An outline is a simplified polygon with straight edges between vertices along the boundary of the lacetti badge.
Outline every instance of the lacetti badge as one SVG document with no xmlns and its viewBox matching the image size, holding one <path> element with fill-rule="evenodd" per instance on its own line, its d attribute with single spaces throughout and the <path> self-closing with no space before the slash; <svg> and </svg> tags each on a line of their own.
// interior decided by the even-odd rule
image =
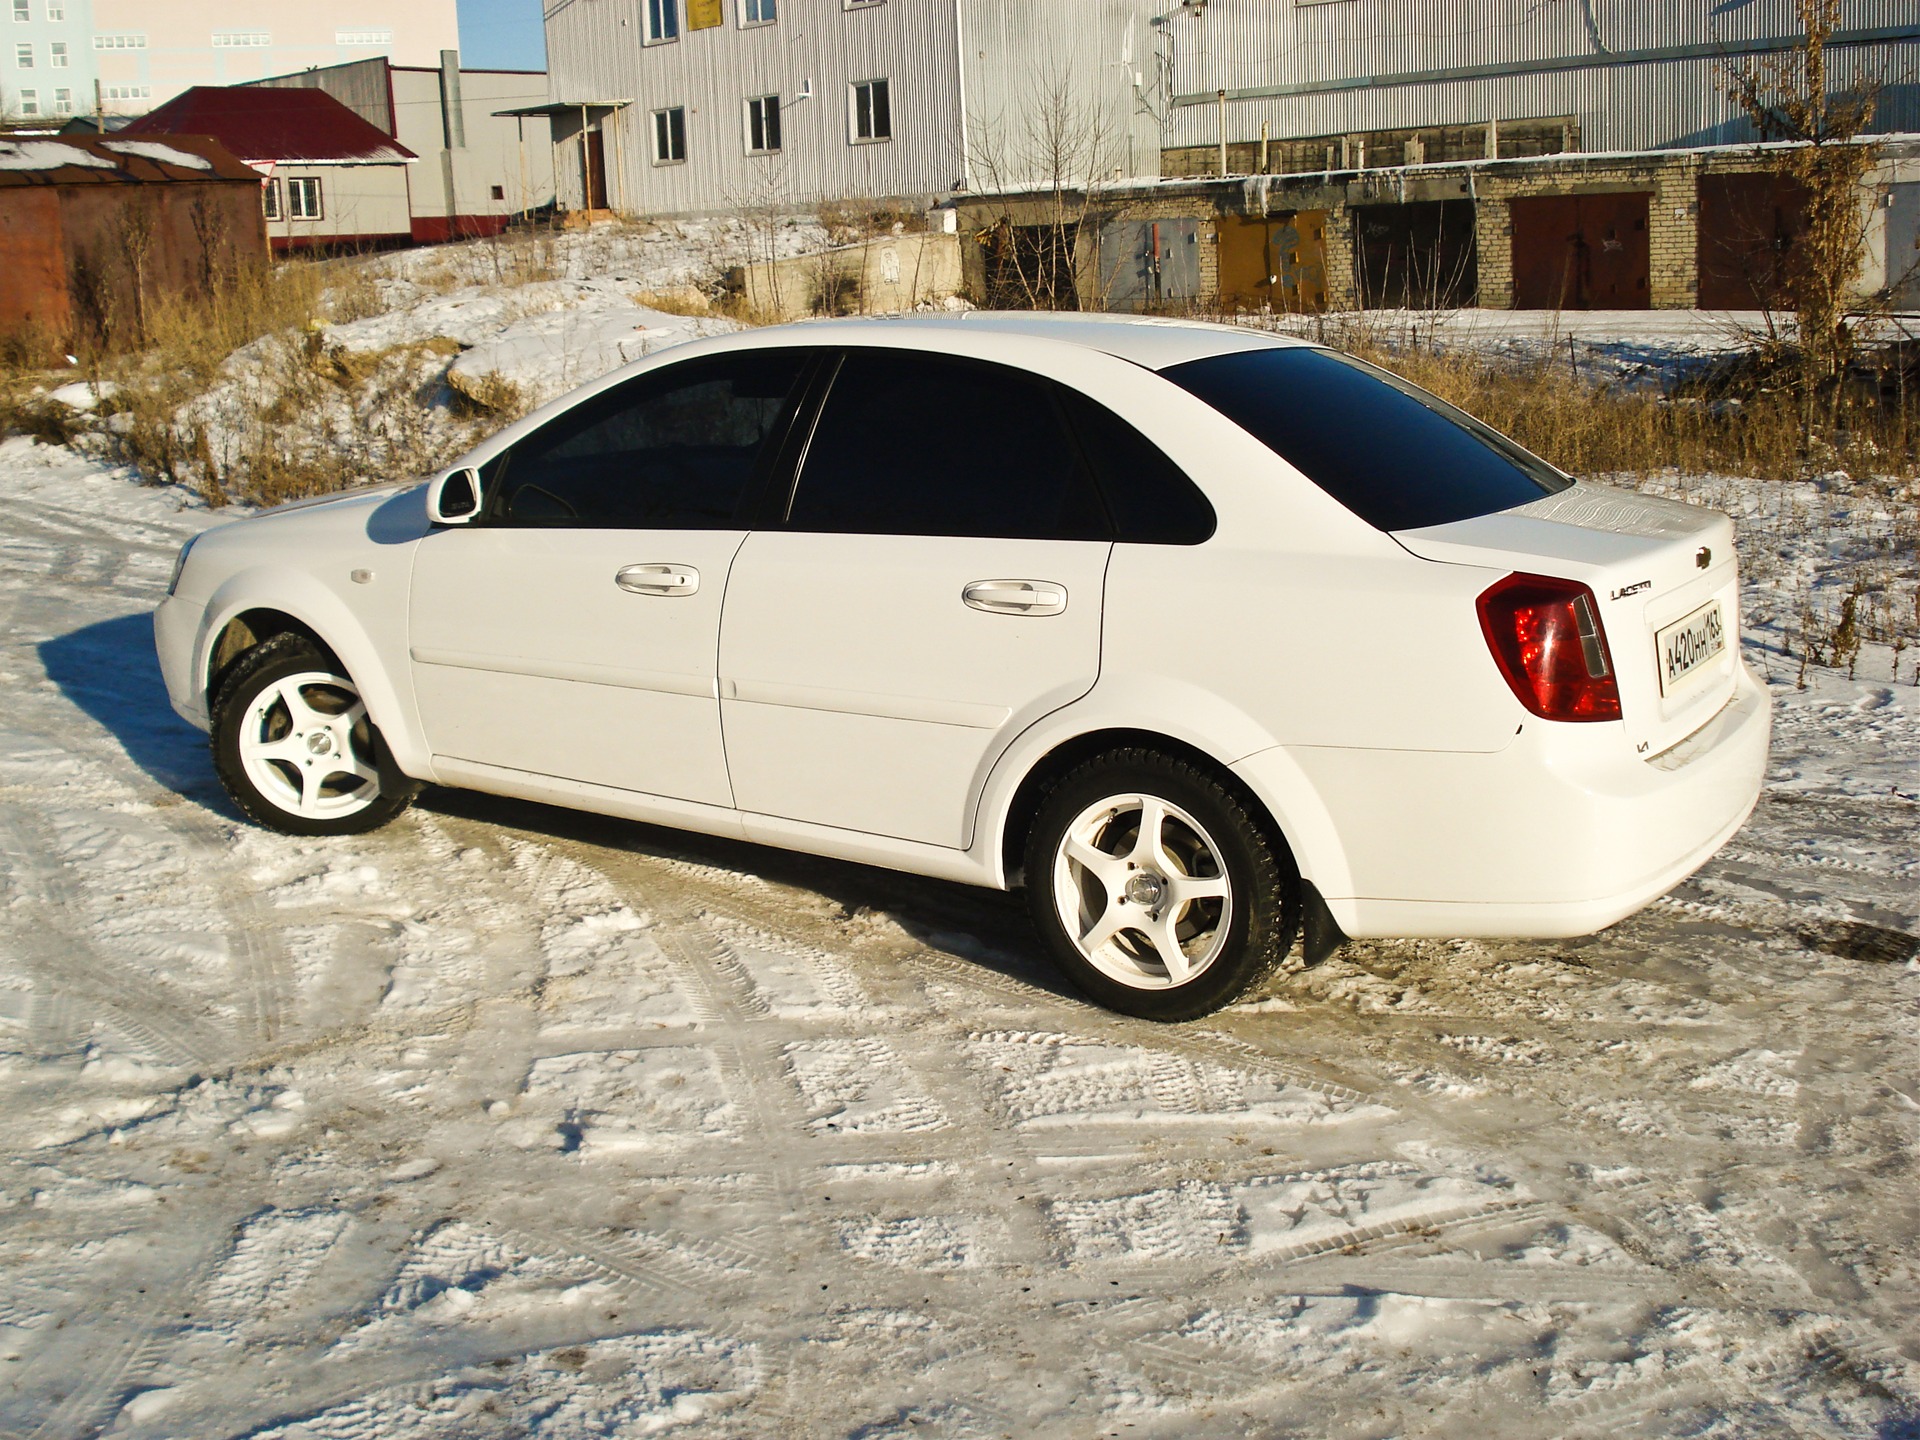
<svg viewBox="0 0 1920 1440">
<path fill-rule="evenodd" d="M 1715 600 L 1657 633 L 1656 640 L 1661 666 L 1662 692 L 1671 694 L 1682 681 L 1723 651 L 1726 646 L 1723 616 L 1720 603 Z"/>
<path fill-rule="evenodd" d="M 1652 581 L 1644 580 L 1630 585 L 1613 590 L 1610 595 L 1610 600 L 1619 600 L 1650 589 Z"/>
</svg>

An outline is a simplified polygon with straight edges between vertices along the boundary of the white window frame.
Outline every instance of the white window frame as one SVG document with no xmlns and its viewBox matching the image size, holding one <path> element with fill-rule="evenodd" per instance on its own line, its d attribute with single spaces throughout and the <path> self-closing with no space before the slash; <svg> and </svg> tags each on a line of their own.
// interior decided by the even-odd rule
<svg viewBox="0 0 1920 1440">
<path fill-rule="evenodd" d="M 65 21 L 65 8 L 63 0 L 48 0 L 46 11 L 46 20 L 54 22 Z"/>
<path fill-rule="evenodd" d="M 890 77 L 874 77 L 866 80 L 850 82 L 848 89 L 848 131 L 850 143 L 858 145 L 888 143 L 893 139 Z M 860 134 L 860 93 L 864 90 L 871 92 L 874 86 L 885 86 L 887 118 L 886 134 Z M 868 104 L 869 122 L 872 122 L 872 100 L 869 92 Z"/>
<path fill-rule="evenodd" d="M 92 37 L 92 45 L 95 50 L 103 51 L 114 50 L 134 50 L 147 48 L 147 35 L 143 32 L 120 32 L 107 34 L 97 33 Z"/>
<path fill-rule="evenodd" d="M 16 46 L 15 63 L 18 69 L 26 70 L 35 69 L 35 58 L 34 47 L 31 42 L 17 42 Z"/>
<path fill-rule="evenodd" d="M 324 199 L 319 176 L 290 176 L 288 180 L 288 216 L 291 220 L 316 222 L 324 220 Z M 310 202 L 302 198 L 310 196 Z"/>
<path fill-rule="evenodd" d="M 655 167 L 686 164 L 686 106 L 670 106 L 651 111 L 651 132 L 649 140 L 652 163 Z M 673 123 L 670 117 L 679 114 L 679 155 L 675 156 L 665 153 L 671 146 Z M 663 121 L 667 128 L 663 131 Z"/>
<path fill-rule="evenodd" d="M 269 221 L 279 221 L 283 215 L 283 209 L 281 201 L 281 180 L 277 177 L 270 177 L 264 181 L 262 188 L 264 218 Z"/>
<path fill-rule="evenodd" d="M 335 31 L 335 46 L 346 48 L 357 48 L 393 45 L 393 33 L 391 29 L 343 29 Z"/>
<path fill-rule="evenodd" d="M 72 90 L 67 87 L 59 87 L 54 90 L 53 113 L 57 115 L 71 115 L 73 111 Z"/>
<path fill-rule="evenodd" d="M 67 41 L 52 41 L 49 46 L 49 68 L 70 68 L 70 59 Z"/>
<path fill-rule="evenodd" d="M 680 39 L 682 28 L 678 0 L 641 0 L 644 7 L 643 22 L 643 43 L 647 45 L 674 43 Z"/>
<path fill-rule="evenodd" d="M 738 0 L 738 28 L 757 28 L 778 23 L 778 0 Z"/>
<path fill-rule="evenodd" d="M 31 22 L 32 17 L 31 10 L 31 0 L 14 0 L 13 17 L 16 22 Z"/>
<path fill-rule="evenodd" d="M 748 155 L 773 155 L 781 152 L 783 138 L 782 128 L 783 122 L 781 97 L 777 93 L 746 97 L 743 110 L 745 150 Z M 757 107 L 759 107 L 759 120 L 763 139 L 772 139 L 774 143 L 755 147 L 754 134 Z M 771 126 L 767 124 L 767 106 L 771 103 Z"/>
<path fill-rule="evenodd" d="M 39 117 L 41 113 L 37 88 L 23 88 L 18 91 L 19 113 L 22 117 L 29 118 Z"/>
<path fill-rule="evenodd" d="M 246 49 L 244 48 L 270 48 L 272 44 L 271 32 L 251 31 L 216 31 L 211 34 L 211 48 Z"/>
</svg>

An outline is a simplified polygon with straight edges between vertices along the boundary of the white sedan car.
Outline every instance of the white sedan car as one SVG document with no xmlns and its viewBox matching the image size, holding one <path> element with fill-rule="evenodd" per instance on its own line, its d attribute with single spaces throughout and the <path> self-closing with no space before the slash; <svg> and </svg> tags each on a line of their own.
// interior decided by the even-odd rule
<svg viewBox="0 0 1920 1440">
<path fill-rule="evenodd" d="M 983 314 L 802 324 L 685 344 L 598 380 L 511 427 L 432 480 L 304 502 L 206 532 L 184 550 L 155 628 L 171 703 L 212 737 L 214 765 L 237 806 L 260 824 L 303 835 L 347 834 L 387 822 L 428 782 L 514 796 L 1001 888 L 1024 882 L 1044 945 L 1075 985 L 1110 1007 L 1157 1019 L 1190 1019 L 1235 999 L 1300 944 L 1310 964 L 1348 937 L 1550 937 L 1589 933 L 1634 912 L 1700 866 L 1742 824 L 1760 790 L 1770 725 L 1766 697 L 1740 659 L 1732 524 L 1722 514 L 1572 480 L 1477 421 L 1398 379 L 1328 349 L 1223 326 L 1118 317 Z"/>
</svg>

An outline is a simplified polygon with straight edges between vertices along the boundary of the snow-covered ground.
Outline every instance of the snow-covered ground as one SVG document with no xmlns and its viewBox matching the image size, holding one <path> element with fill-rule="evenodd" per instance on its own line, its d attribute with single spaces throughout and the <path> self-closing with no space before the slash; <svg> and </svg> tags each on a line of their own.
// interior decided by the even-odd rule
<svg viewBox="0 0 1920 1440">
<path fill-rule="evenodd" d="M 1920 713 L 1884 649 L 1797 689 L 1772 628 L 1748 636 L 1778 701 L 1774 773 L 1753 822 L 1694 881 L 1603 936 L 1561 943 L 1361 944 L 1205 1023 L 1164 1029 L 1088 1008 L 1056 986 L 1010 897 L 484 797 L 438 791 L 384 832 L 340 842 L 283 838 L 243 824 L 219 794 L 201 738 L 167 709 L 147 622 L 178 542 L 210 519 L 194 502 L 20 439 L 0 458 L 0 1434 L 366 1440 L 655 1435 L 760 1436 L 1912 1436 L 1920 1433 L 1920 962 Z M 1768 527 L 1792 506 L 1758 501 L 1746 517 L 1753 611 L 1840 551 L 1830 525 Z"/>
</svg>

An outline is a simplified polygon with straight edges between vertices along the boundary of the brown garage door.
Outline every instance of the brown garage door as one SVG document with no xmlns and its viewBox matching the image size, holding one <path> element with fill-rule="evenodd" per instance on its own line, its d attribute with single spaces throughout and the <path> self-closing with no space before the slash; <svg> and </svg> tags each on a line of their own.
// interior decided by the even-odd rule
<svg viewBox="0 0 1920 1440">
<path fill-rule="evenodd" d="M 1649 194 L 1643 192 L 1519 198 L 1511 201 L 1515 307 L 1525 309 L 1649 309 L 1650 262 L 1648 236 Z"/>
<path fill-rule="evenodd" d="M 1218 223 L 1220 300 L 1225 308 L 1238 310 L 1271 308 L 1276 311 L 1315 311 L 1325 308 L 1325 211 L 1302 211 L 1259 218 L 1225 218 Z"/>
<path fill-rule="evenodd" d="M 1756 173 L 1702 176 L 1699 181 L 1698 305 L 1711 309 L 1779 309 L 1792 307 L 1792 276 L 1797 242 L 1805 229 L 1805 193 L 1803 187 L 1785 177 Z"/>
</svg>

